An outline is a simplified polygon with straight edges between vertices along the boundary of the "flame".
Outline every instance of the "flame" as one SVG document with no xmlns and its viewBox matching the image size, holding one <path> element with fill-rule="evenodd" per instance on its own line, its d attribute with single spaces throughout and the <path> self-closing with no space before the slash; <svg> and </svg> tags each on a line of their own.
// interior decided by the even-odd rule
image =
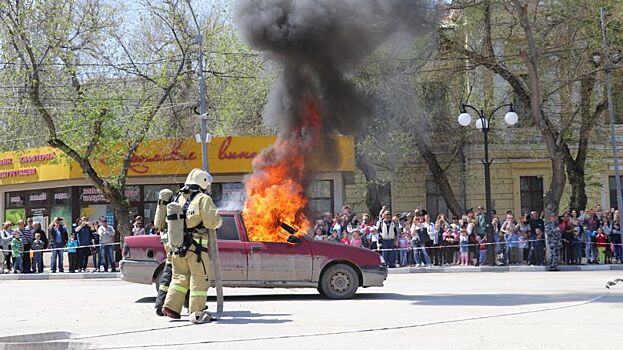
<svg viewBox="0 0 623 350">
<path fill-rule="evenodd" d="M 246 194 L 246 199 L 243 210 L 243 214 L 249 240 L 267 242 L 286 242 L 288 234 L 279 224 L 285 223 L 299 230 L 297 235 L 304 235 L 310 228 L 310 222 L 303 212 L 308 200 L 306 196 L 303 181 L 307 170 L 305 160 L 321 136 L 319 113 L 314 103 L 306 102 L 302 125 L 291 130 L 279 136 L 276 142 L 255 158 L 253 162 L 254 173 L 245 180 Z"/>
</svg>

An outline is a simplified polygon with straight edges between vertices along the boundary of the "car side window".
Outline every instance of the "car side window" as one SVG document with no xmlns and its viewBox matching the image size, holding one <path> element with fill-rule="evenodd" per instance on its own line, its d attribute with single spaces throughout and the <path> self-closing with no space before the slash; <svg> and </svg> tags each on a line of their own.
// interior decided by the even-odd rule
<svg viewBox="0 0 623 350">
<path fill-rule="evenodd" d="M 240 240 L 234 216 L 222 216 L 222 225 L 217 231 L 217 239 L 222 240 Z"/>
</svg>

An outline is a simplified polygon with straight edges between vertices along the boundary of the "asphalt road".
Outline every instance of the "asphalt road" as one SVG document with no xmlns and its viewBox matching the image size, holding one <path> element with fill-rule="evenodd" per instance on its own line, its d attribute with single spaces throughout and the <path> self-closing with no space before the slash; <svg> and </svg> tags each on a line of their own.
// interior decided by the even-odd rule
<svg viewBox="0 0 623 350">
<path fill-rule="evenodd" d="M 156 316 L 153 310 L 154 286 L 136 285 L 113 279 L 85 280 L 2 281 L 0 287 L 2 298 L 2 324 L 0 328 L 0 349 L 162 348 L 191 349 L 407 349 L 573 349 L 618 348 L 623 341 L 623 283 L 615 286 L 605 295 L 605 281 L 623 277 L 622 271 L 593 271 L 589 272 L 460 273 L 390 275 L 385 287 L 361 289 L 355 299 L 338 301 L 325 300 L 312 290 L 225 289 L 225 316 L 220 321 L 202 325 L 190 325 L 187 320 L 175 321 Z M 209 302 L 210 309 L 215 309 L 214 297 Z"/>
</svg>

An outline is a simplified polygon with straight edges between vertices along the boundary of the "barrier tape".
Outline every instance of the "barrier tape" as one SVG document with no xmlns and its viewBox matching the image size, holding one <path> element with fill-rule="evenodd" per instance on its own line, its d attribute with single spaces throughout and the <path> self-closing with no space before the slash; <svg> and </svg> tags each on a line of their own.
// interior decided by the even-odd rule
<svg viewBox="0 0 623 350">
<path fill-rule="evenodd" d="M 24 251 L 24 253 L 32 252 L 36 253 L 41 252 L 50 252 L 54 251 L 59 250 L 67 251 L 68 247 L 65 247 L 61 248 L 52 248 L 37 250 L 33 250 L 32 248 L 28 251 Z M 71 247 L 74 248 L 81 248 L 100 247 L 110 245 L 119 245 L 122 243 L 118 242 L 113 242 L 115 243 L 98 244 L 81 246 Z M 12 252 L 12 250 L 2 249 L 0 249 L 0 252 Z"/>
<path fill-rule="evenodd" d="M 369 249 L 375 251 L 387 251 L 406 250 L 429 249 L 438 249 L 464 247 L 479 247 L 483 245 L 508 245 L 509 243 L 505 241 L 498 242 L 474 243 L 463 245 L 455 245 L 457 244 L 449 245 L 439 245 L 416 247 L 411 247 L 401 248 L 397 247 L 393 248 L 387 248 Z M 545 241 L 545 239 L 541 239 L 537 240 L 531 240 L 519 242 L 512 242 L 515 244 L 526 244 L 532 242 L 536 242 Z M 615 243 L 608 243 L 602 247 L 607 248 L 611 245 L 619 246 L 623 246 L 623 243 L 619 244 Z M 516 246 L 508 248 L 515 248 L 526 249 L 530 248 L 529 246 L 522 248 Z M 589 243 L 581 242 L 585 244 L 596 245 L 598 244 L 595 242 L 591 242 Z"/>
</svg>

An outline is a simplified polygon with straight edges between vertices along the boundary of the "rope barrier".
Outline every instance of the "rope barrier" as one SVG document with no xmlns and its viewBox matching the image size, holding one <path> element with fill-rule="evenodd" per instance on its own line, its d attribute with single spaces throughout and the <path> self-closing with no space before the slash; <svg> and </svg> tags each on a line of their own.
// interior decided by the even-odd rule
<svg viewBox="0 0 623 350">
<path fill-rule="evenodd" d="M 24 251 L 24 253 L 31 252 L 37 253 L 38 252 L 50 252 L 60 250 L 66 251 L 70 248 L 67 247 L 62 247 L 64 248 L 52 248 L 37 250 L 33 250 L 32 248 L 28 251 Z M 109 243 L 97 244 L 80 246 L 72 247 L 71 248 L 77 248 L 75 249 L 82 248 L 99 247 L 111 245 L 119 245 L 122 243 L 118 242 L 113 242 L 115 243 Z M 0 252 L 12 252 L 12 250 L 2 249 L 0 249 Z"/>
</svg>

